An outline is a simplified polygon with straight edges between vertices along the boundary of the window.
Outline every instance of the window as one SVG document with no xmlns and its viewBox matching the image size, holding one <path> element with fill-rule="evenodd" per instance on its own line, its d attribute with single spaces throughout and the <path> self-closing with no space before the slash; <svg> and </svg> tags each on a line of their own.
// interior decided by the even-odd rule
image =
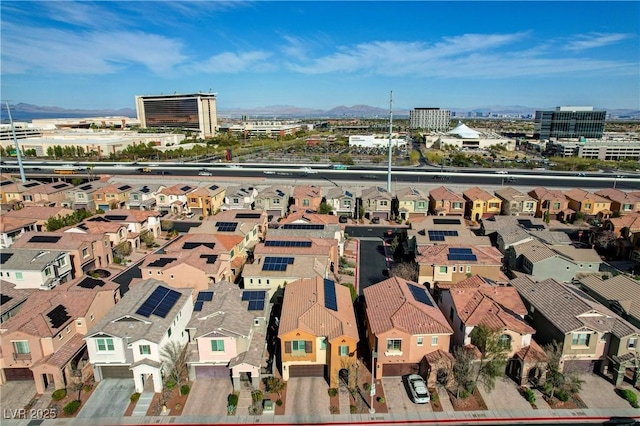
<svg viewBox="0 0 640 426">
<path fill-rule="evenodd" d="M 224 352 L 224 340 L 217 339 L 215 340 L 211 340 L 211 348 L 212 352 Z"/>
<path fill-rule="evenodd" d="M 457 267 L 455 266 L 452 267 L 452 272 L 455 272 L 453 273 L 457 272 Z"/>
<path fill-rule="evenodd" d="M 170 278 L 173 279 L 174 279 L 174 274 L 170 274 Z"/>
<path fill-rule="evenodd" d="M 309 206 L 310 204 L 309 199 L 304 199 L 303 202 L 303 206 Z"/>
<path fill-rule="evenodd" d="M 489 208 L 494 209 L 495 209 L 499 208 L 499 204 L 494 202 L 493 203 L 489 203 Z"/>
<path fill-rule="evenodd" d="M 70 333 L 70 330 L 71 332 L 70 326 L 67 326 L 66 328 L 66 332 L 69 333 Z"/>
<path fill-rule="evenodd" d="M 343 206 L 346 208 L 350 208 L 351 206 L 351 200 L 344 200 L 343 202 Z"/>
<path fill-rule="evenodd" d="M 632 207 L 632 205 L 630 204 L 624 204 L 623 207 L 623 211 L 631 211 Z"/>
<path fill-rule="evenodd" d="M 447 273 L 447 266 L 440 266 L 439 269 L 440 273 Z"/>
<path fill-rule="evenodd" d="M 572 346 L 589 346 L 589 341 L 590 335 L 587 333 L 573 333 L 572 336 Z"/>
<path fill-rule="evenodd" d="M 133 193 L 132 198 L 134 201 L 138 201 L 139 199 L 139 195 L 135 194 L 134 195 Z"/>
<path fill-rule="evenodd" d="M 102 200 L 102 194 L 96 194 L 97 201 L 98 200 Z"/>
<path fill-rule="evenodd" d="M 633 338 L 629 338 L 627 346 L 627 349 L 634 349 L 638 346 L 637 345 L 638 338 L 634 337 Z"/>
<path fill-rule="evenodd" d="M 560 204 L 561 203 L 557 202 L 553 204 L 553 209 L 555 210 L 559 210 L 560 208 Z"/>
<path fill-rule="evenodd" d="M 62 333 L 61 332 L 58 336 L 60 341 L 61 339 L 62 341 L 63 337 L 64 337 Z"/>
<path fill-rule="evenodd" d="M 585 209 L 591 209 L 592 205 L 589 203 L 585 203 Z"/>
<path fill-rule="evenodd" d="M 305 354 L 306 352 L 306 342 L 302 340 L 296 340 L 292 341 L 292 352 L 295 354 Z"/>
<path fill-rule="evenodd" d="M 97 340 L 96 338 L 97 351 L 100 352 L 114 351 L 115 350 L 114 343 L 112 338 L 98 338 Z"/>
<path fill-rule="evenodd" d="M 23 280 L 23 273 L 21 272 L 15 272 L 15 278 L 18 280 Z M 47 271 L 49 270 L 48 268 Z"/>
<path fill-rule="evenodd" d="M 529 202 L 525 203 L 525 208 L 528 210 L 532 210 L 534 206 L 534 203 L 532 202 Z"/>
<path fill-rule="evenodd" d="M 452 322 L 453 320 L 454 314 L 454 310 L 452 306 L 450 309 L 449 318 Z"/>
<path fill-rule="evenodd" d="M 339 356 L 348 356 L 349 352 L 349 346 L 347 345 L 342 345 L 340 346 L 339 347 Z"/>
<path fill-rule="evenodd" d="M 434 346 L 438 345 L 438 336 L 432 336 L 431 339 L 431 345 Z"/>
<path fill-rule="evenodd" d="M 80 320 L 76 320 L 76 326 L 80 327 L 81 325 L 82 327 L 82 320 L 78 319 Z"/>
<path fill-rule="evenodd" d="M 152 271 L 149 271 L 149 275 L 152 275 Z"/>
<path fill-rule="evenodd" d="M 273 199 L 273 204 L 280 204 L 280 199 Z"/>
<path fill-rule="evenodd" d="M 29 345 L 28 341 L 15 341 L 16 342 L 13 342 L 15 354 L 29 354 L 30 352 Z"/>
<path fill-rule="evenodd" d="M 401 350 L 401 339 L 387 339 L 387 351 L 390 352 L 400 352 Z"/>
<path fill-rule="evenodd" d="M 498 343 L 501 348 L 506 349 L 510 349 L 511 347 L 511 336 L 507 334 L 504 334 L 499 337 Z"/>
<path fill-rule="evenodd" d="M 167 332 L 168 337 L 170 337 L 172 333 L 172 331 L 170 327 Z"/>
<path fill-rule="evenodd" d="M 321 339 L 320 349 L 322 350 L 326 350 L 327 344 L 327 338 L 325 337 Z"/>
<path fill-rule="evenodd" d="M 150 345 L 140 345 L 139 347 L 139 351 L 141 355 L 150 355 L 151 353 L 150 349 Z"/>
<path fill-rule="evenodd" d="M 382 207 L 386 207 L 388 204 L 389 203 L 385 200 L 381 200 L 380 202 L 380 206 Z"/>
<path fill-rule="evenodd" d="M 452 202 L 453 209 L 462 209 L 462 203 L 460 202 L 454 202 L 453 204 Z"/>
<path fill-rule="evenodd" d="M 418 201 L 417 203 L 417 207 L 418 209 L 422 209 L 426 208 L 426 202 L 424 201 Z"/>
<path fill-rule="evenodd" d="M 471 266 L 466 266 L 466 272 L 469 273 L 471 272 Z"/>
<path fill-rule="evenodd" d="M 424 338 L 422 337 L 417 337 L 417 346 L 423 346 L 423 344 Z"/>
<path fill-rule="evenodd" d="M 160 202 L 164 203 L 165 201 L 165 196 L 161 196 L 159 197 L 160 201 Z"/>
<path fill-rule="evenodd" d="M 89 256 L 88 249 L 89 248 L 83 248 L 82 250 L 82 254 L 83 258 L 85 258 Z"/>
<path fill-rule="evenodd" d="M 93 321 L 95 320 L 95 317 L 93 313 L 91 313 L 90 316 L 90 320 Z"/>
<path fill-rule="evenodd" d="M 239 203 L 239 199 L 237 198 L 233 198 L 233 204 L 237 204 Z"/>
<path fill-rule="evenodd" d="M 63 267 L 67 265 L 67 262 L 66 257 L 62 257 L 60 260 L 59 264 L 62 268 Z"/>
</svg>

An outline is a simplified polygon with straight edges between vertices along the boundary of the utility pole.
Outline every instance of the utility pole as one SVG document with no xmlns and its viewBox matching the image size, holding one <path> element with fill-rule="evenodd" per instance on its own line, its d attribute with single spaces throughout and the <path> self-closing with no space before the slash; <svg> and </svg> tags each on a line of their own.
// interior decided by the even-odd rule
<svg viewBox="0 0 640 426">
<path fill-rule="evenodd" d="M 390 112 L 389 131 L 388 154 L 388 166 L 387 187 L 387 191 L 391 194 L 391 184 L 392 152 L 392 139 L 393 117 L 393 93 L 391 90 L 390 95 Z"/>
<path fill-rule="evenodd" d="M 17 140 L 15 129 L 11 114 L 8 99 L 6 102 L 6 106 L 10 123 L 12 133 L 12 137 L 14 141 L 20 174 L 22 183 L 26 183 L 26 179 L 22 162 L 21 153 Z"/>
</svg>

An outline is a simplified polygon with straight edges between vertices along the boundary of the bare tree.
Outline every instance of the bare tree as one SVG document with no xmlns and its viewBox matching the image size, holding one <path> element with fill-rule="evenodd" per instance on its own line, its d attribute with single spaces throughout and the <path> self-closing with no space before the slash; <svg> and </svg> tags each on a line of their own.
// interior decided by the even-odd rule
<svg viewBox="0 0 640 426">
<path fill-rule="evenodd" d="M 399 277 L 409 281 L 417 282 L 419 277 L 419 265 L 414 262 L 404 262 L 393 265 L 391 271 L 391 275 Z"/>
<path fill-rule="evenodd" d="M 466 389 L 472 381 L 473 370 L 472 369 L 472 362 L 474 361 L 474 357 L 472 351 L 464 347 L 456 347 L 453 352 L 455 360 L 453 365 L 452 372 L 453 380 L 456 387 L 456 398 L 459 397 L 461 389 Z"/>
<path fill-rule="evenodd" d="M 608 250 L 616 246 L 617 236 L 614 231 L 608 230 L 604 230 L 597 235 L 594 242 L 596 246 L 605 250 Z"/>
</svg>

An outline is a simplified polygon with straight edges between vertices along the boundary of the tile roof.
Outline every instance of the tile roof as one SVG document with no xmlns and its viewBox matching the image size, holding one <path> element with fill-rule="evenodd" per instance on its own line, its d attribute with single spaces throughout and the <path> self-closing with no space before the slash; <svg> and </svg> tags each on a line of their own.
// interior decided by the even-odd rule
<svg viewBox="0 0 640 426">
<path fill-rule="evenodd" d="M 74 210 L 66 208 L 60 207 L 36 206 L 28 206 L 18 210 L 13 210 L 2 214 L 2 220 L 12 217 L 15 218 L 26 218 L 40 220 L 47 220 L 52 217 L 56 217 L 65 216 L 74 213 Z"/>
<path fill-rule="evenodd" d="M 476 274 L 461 281 L 456 283 L 448 282 L 436 282 L 435 284 L 436 288 L 442 289 L 465 288 L 476 288 L 483 287 L 489 285 L 496 285 L 493 281 Z"/>
<path fill-rule="evenodd" d="M 38 290 L 32 289 L 16 289 L 16 285 L 14 284 L 0 279 L 0 293 L 4 302 L 0 306 L 0 315 L 3 315 L 22 303 L 28 299 L 29 295 Z"/>
<path fill-rule="evenodd" d="M 256 199 L 273 198 L 288 198 L 292 191 L 290 186 L 273 185 L 264 189 L 257 194 Z"/>
<path fill-rule="evenodd" d="M 289 254 L 295 256 L 307 255 L 316 256 L 323 255 L 329 257 L 333 247 L 337 248 L 339 242 L 335 239 L 328 239 L 301 237 L 280 236 L 281 237 L 266 238 L 266 242 L 272 241 L 270 242 L 278 241 L 285 242 L 289 241 L 298 242 L 306 242 L 311 243 L 311 247 L 289 246 L 266 246 L 265 243 L 260 243 L 255 246 L 254 251 L 255 256 L 274 254 Z"/>
<path fill-rule="evenodd" d="M 318 198 L 322 197 L 322 188 L 312 185 L 297 185 L 294 187 L 293 194 L 294 198 L 303 198 L 307 197 L 312 198 Z"/>
<path fill-rule="evenodd" d="M 418 188 L 410 187 L 406 187 L 400 189 L 396 191 L 396 196 L 400 201 L 407 200 L 423 200 L 428 201 L 429 197 L 425 192 Z"/>
<path fill-rule="evenodd" d="M 327 190 L 326 196 L 327 200 L 338 199 L 346 198 L 347 199 L 355 199 L 355 191 L 348 190 L 342 187 L 332 187 Z"/>
<path fill-rule="evenodd" d="M 254 263 L 246 263 L 243 268 L 243 276 L 247 277 L 278 278 L 282 278 L 288 280 L 295 280 L 303 278 L 307 279 L 326 276 L 329 266 L 330 261 L 327 255 L 311 256 L 294 256 L 294 263 L 287 266 L 285 271 L 264 270 L 262 269 L 264 258 L 267 253 L 255 258 Z"/>
<path fill-rule="evenodd" d="M 595 192 L 595 194 L 606 198 L 612 201 L 615 201 L 621 203 L 640 203 L 640 197 L 628 192 L 613 188 L 606 188 Z"/>
<path fill-rule="evenodd" d="M 5 217 L 4 214 L 0 223 L 0 232 L 5 233 L 20 229 L 30 225 L 34 225 L 38 220 L 34 218 L 10 217 Z"/>
<path fill-rule="evenodd" d="M 575 188 L 564 192 L 565 196 L 570 199 L 580 202 L 590 200 L 596 203 L 610 203 L 609 199 L 603 197 L 582 189 Z"/>
<path fill-rule="evenodd" d="M 590 274 L 579 278 L 580 284 L 610 302 L 616 301 L 627 314 L 634 317 L 640 321 L 640 282 L 637 281 L 622 274 L 603 280 L 596 274 Z"/>
<path fill-rule="evenodd" d="M 172 186 L 164 188 L 158 191 L 158 194 L 167 195 L 185 195 L 197 188 L 198 187 L 186 184 L 177 184 Z"/>
<path fill-rule="evenodd" d="M 613 225 L 614 229 L 619 230 L 623 228 L 628 228 L 630 232 L 636 232 L 640 231 L 640 214 L 630 214 L 628 215 L 624 215 L 620 217 L 616 218 L 609 218 L 608 221 Z"/>
<path fill-rule="evenodd" d="M 453 334 L 453 331 L 444 316 L 427 291 L 424 292 L 431 302 L 431 305 L 416 301 L 408 285 L 412 285 L 424 290 L 424 287 L 417 283 L 396 277 L 393 277 L 363 289 L 366 303 L 366 315 L 372 331 L 376 335 L 395 329 L 401 330 L 410 334 Z"/>
<path fill-rule="evenodd" d="M 388 192 L 385 188 L 377 186 L 375 187 L 367 187 L 362 189 L 361 196 L 362 200 L 370 200 L 374 199 L 379 200 L 389 200 L 389 201 L 393 198 L 392 194 Z"/>
<path fill-rule="evenodd" d="M 503 254 L 496 248 L 491 246 L 473 246 L 461 244 L 439 244 L 431 246 L 419 246 L 416 261 L 419 263 L 424 263 L 432 265 L 454 265 L 470 263 L 480 265 L 502 265 Z M 448 260 L 449 248 L 468 248 L 476 257 L 477 261 Z"/>
<path fill-rule="evenodd" d="M 460 195 L 454 192 L 443 186 L 433 189 L 429 193 L 430 197 L 436 200 L 445 200 L 454 201 L 465 202 L 464 198 Z"/>
<path fill-rule="evenodd" d="M 82 334 L 76 333 L 72 338 L 67 341 L 54 353 L 43 358 L 33 365 L 32 368 L 37 365 L 47 365 L 62 368 L 77 354 L 87 345 Z"/>
<path fill-rule="evenodd" d="M 543 349 L 533 340 L 531 340 L 529 346 L 524 347 L 514 354 L 514 357 L 522 360 L 526 362 L 544 362 L 547 360 L 547 356 Z"/>
<path fill-rule="evenodd" d="M 566 197 L 564 193 L 560 190 L 553 190 L 542 187 L 537 187 L 530 191 L 528 194 L 537 200 L 546 201 L 552 201 L 557 200 L 566 201 Z"/>
<path fill-rule="evenodd" d="M 19 249 L 4 249 L 0 250 L 0 253 L 11 256 L 2 264 L 2 269 L 7 270 L 34 271 L 40 272 L 47 266 L 66 254 L 66 252 L 56 250 L 50 251 L 45 251 L 37 249 L 32 249 L 23 248 Z"/>
<path fill-rule="evenodd" d="M 286 217 L 282 219 L 279 223 L 283 224 L 292 223 L 301 223 L 324 224 L 339 224 L 339 217 L 336 215 L 321 214 L 313 213 L 308 213 L 303 210 L 291 213 Z"/>
<path fill-rule="evenodd" d="M 309 279 L 300 279 L 287 284 L 285 288 L 283 305 L 278 334 L 280 336 L 291 331 L 300 330 L 310 333 L 316 336 L 326 336 L 330 340 L 338 337 L 345 336 L 358 340 L 359 338 L 355 316 L 349 289 L 339 284 L 331 282 L 335 289 L 338 310 L 334 311 L 325 307 L 324 279 L 320 277 Z"/>
<path fill-rule="evenodd" d="M 519 191 L 512 187 L 506 187 L 494 191 L 494 194 L 500 198 L 507 201 L 518 200 L 522 201 L 527 200 L 535 201 L 535 199 L 529 195 L 520 191 Z"/>
<path fill-rule="evenodd" d="M 473 201 L 477 200 L 481 200 L 486 201 L 495 200 L 497 197 L 486 191 L 478 187 L 473 187 L 463 192 L 463 196 Z"/>
<path fill-rule="evenodd" d="M 545 244 L 537 240 L 532 241 L 524 242 L 515 246 L 514 247 L 516 257 L 523 256 L 528 259 L 531 263 L 535 263 L 558 256 L 558 253 L 557 253 Z"/>
<path fill-rule="evenodd" d="M 23 194 L 54 194 L 60 192 L 64 192 L 74 187 L 71 183 L 56 181 L 55 182 L 51 182 L 29 188 L 24 191 L 23 190 Z"/>
</svg>

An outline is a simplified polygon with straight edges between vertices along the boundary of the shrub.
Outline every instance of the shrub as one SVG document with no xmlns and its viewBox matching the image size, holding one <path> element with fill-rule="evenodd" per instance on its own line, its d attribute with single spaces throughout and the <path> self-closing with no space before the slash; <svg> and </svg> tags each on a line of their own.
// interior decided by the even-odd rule
<svg viewBox="0 0 640 426">
<path fill-rule="evenodd" d="M 180 387 L 180 395 L 187 395 L 189 393 L 190 389 L 189 385 L 185 384 Z"/>
<path fill-rule="evenodd" d="M 251 392 L 252 397 L 252 401 L 255 403 L 262 401 L 263 397 L 263 394 L 261 390 L 255 390 Z"/>
<path fill-rule="evenodd" d="M 357 406 L 353 405 L 350 405 L 350 413 L 352 414 L 356 414 L 357 412 Z"/>
<path fill-rule="evenodd" d="M 230 394 L 228 397 L 228 405 L 231 406 L 237 406 L 238 400 L 238 395 L 236 394 Z"/>
<path fill-rule="evenodd" d="M 77 411 L 81 404 L 81 402 L 77 400 L 76 400 L 69 402 L 63 409 L 64 413 L 67 415 L 71 415 L 75 413 Z"/>
<path fill-rule="evenodd" d="M 385 403 L 386 401 L 385 397 L 378 397 L 377 399 L 379 403 Z"/>
<path fill-rule="evenodd" d="M 565 402 L 568 401 L 570 396 L 569 394 L 570 393 L 565 390 L 561 389 L 556 392 L 555 395 L 559 401 Z"/>
<path fill-rule="evenodd" d="M 634 408 L 640 408 L 637 395 L 631 390 L 629 389 L 625 389 L 620 391 L 621 396 L 630 403 L 630 405 Z"/>
<path fill-rule="evenodd" d="M 531 389 L 527 388 L 524 392 L 525 393 L 525 397 L 530 404 L 534 404 L 536 400 L 536 398 L 535 394 Z"/>
<path fill-rule="evenodd" d="M 330 413 L 333 414 L 339 414 L 339 407 L 332 406 L 328 407 L 330 408 Z"/>
<path fill-rule="evenodd" d="M 437 392 L 438 391 L 432 390 L 434 391 L 430 391 L 430 397 L 433 402 L 438 402 L 439 400 L 439 396 Z"/>
<path fill-rule="evenodd" d="M 328 394 L 330 397 L 334 397 L 338 394 L 338 390 L 335 388 L 329 388 L 328 390 Z"/>
<path fill-rule="evenodd" d="M 279 400 L 276 400 L 276 405 L 281 406 L 283 405 L 283 401 L 281 399 L 277 399 Z"/>
<path fill-rule="evenodd" d="M 459 395 L 461 399 L 465 399 L 469 397 L 471 394 L 468 390 L 464 389 L 465 390 L 460 391 Z"/>
<path fill-rule="evenodd" d="M 83 387 L 84 392 L 86 393 L 90 392 L 93 388 L 93 384 L 85 384 Z"/>
<path fill-rule="evenodd" d="M 177 410 L 181 410 L 182 408 L 182 404 L 180 403 L 176 403 L 175 405 L 175 409 Z"/>
<path fill-rule="evenodd" d="M 131 403 L 136 403 L 139 399 L 141 394 L 137 392 L 131 395 L 130 400 Z"/>
<path fill-rule="evenodd" d="M 58 389 L 52 393 L 52 399 L 55 401 L 59 401 L 65 398 L 67 393 L 66 390 L 67 389 Z"/>
<path fill-rule="evenodd" d="M 368 392 L 369 390 L 370 392 L 371 387 L 372 386 L 368 383 L 364 383 L 363 385 L 363 389 Z"/>
<path fill-rule="evenodd" d="M 166 385 L 167 389 L 172 390 L 177 384 L 175 380 L 171 378 L 169 378 L 165 383 L 165 387 Z"/>
</svg>

